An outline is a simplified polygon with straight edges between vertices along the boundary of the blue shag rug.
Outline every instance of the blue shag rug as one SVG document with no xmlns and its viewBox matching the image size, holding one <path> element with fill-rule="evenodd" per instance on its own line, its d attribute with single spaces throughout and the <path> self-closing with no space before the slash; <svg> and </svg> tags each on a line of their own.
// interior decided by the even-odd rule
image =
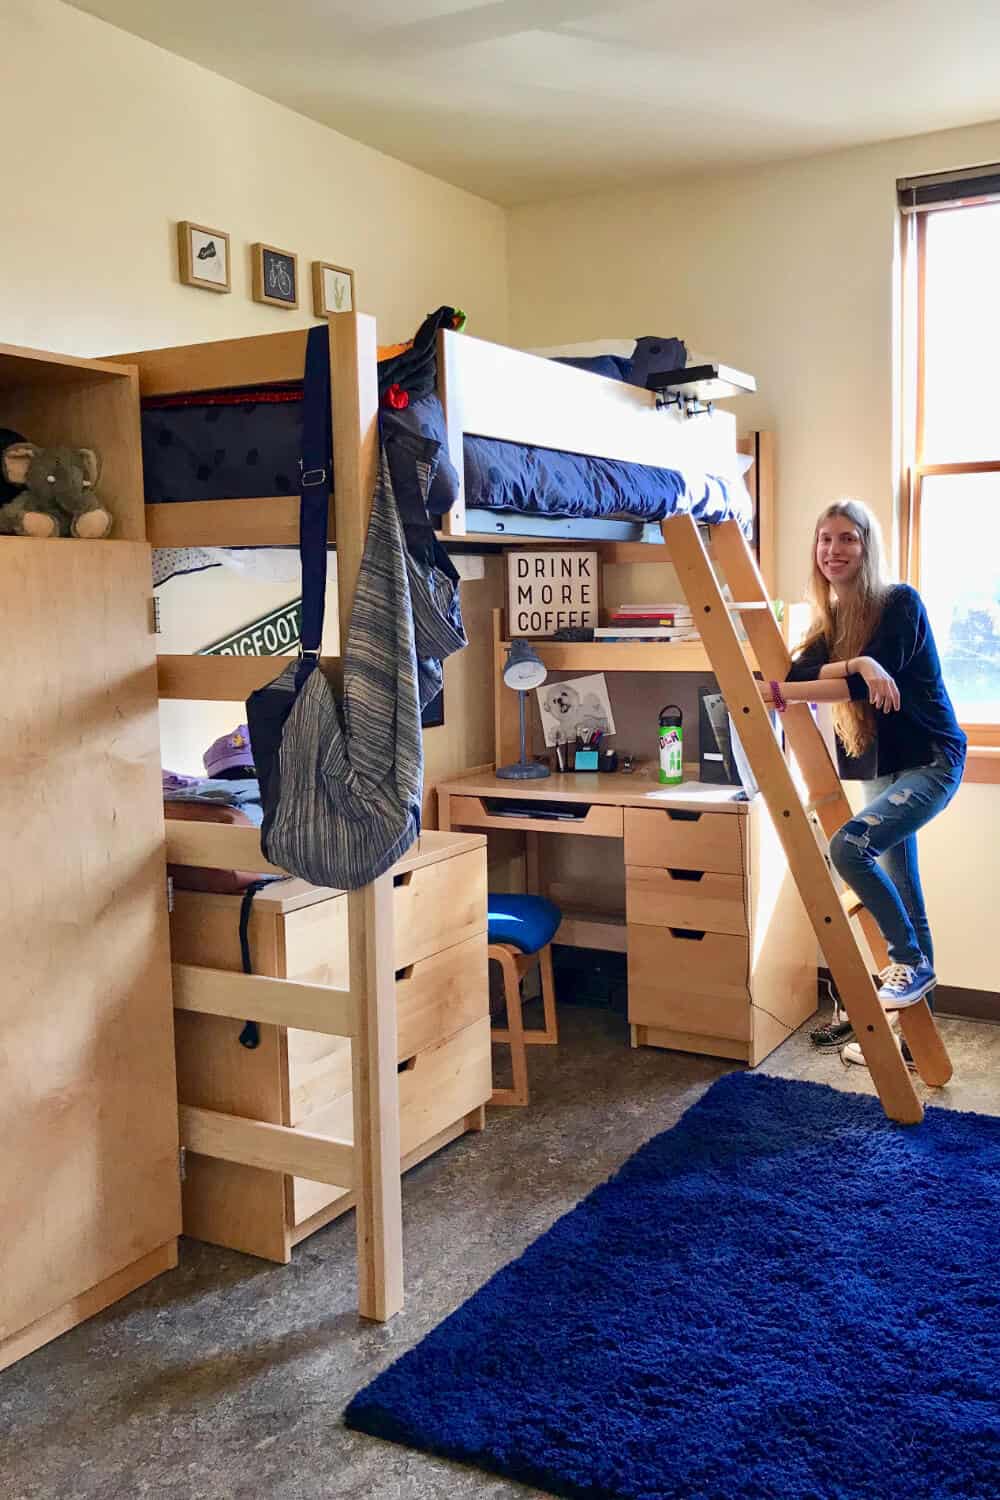
<svg viewBox="0 0 1000 1500">
<path fill-rule="evenodd" d="M 347 1426 L 578 1500 L 981 1500 L 1000 1495 L 1000 1118 L 930 1108 L 921 1127 L 888 1123 L 876 1099 L 753 1073 L 724 1076 L 671 1130 L 655 1138 L 419 1344 L 355 1397 L 346 1414 Z"/>
</svg>

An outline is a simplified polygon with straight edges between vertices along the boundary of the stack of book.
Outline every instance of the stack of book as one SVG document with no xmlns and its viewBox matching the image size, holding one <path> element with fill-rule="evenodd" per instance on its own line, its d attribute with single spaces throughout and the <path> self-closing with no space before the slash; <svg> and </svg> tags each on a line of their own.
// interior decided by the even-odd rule
<svg viewBox="0 0 1000 1500">
<path fill-rule="evenodd" d="M 686 603 L 619 605 L 610 612 L 608 625 L 594 629 L 594 639 L 609 642 L 650 642 L 697 641 L 699 637 L 690 608 Z"/>
</svg>

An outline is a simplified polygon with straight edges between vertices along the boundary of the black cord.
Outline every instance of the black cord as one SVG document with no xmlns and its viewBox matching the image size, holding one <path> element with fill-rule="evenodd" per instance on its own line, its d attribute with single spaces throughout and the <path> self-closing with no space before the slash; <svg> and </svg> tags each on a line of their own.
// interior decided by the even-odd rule
<svg viewBox="0 0 1000 1500">
<path fill-rule="evenodd" d="M 239 935 L 243 973 L 252 976 L 253 969 L 249 938 L 249 925 L 254 897 L 258 892 L 282 877 L 269 876 L 256 880 L 246 887 L 242 896 L 239 923 Z M 250 1050 L 256 1049 L 260 1043 L 260 1034 L 258 1022 L 247 1020 L 239 1036 L 240 1044 Z"/>
</svg>

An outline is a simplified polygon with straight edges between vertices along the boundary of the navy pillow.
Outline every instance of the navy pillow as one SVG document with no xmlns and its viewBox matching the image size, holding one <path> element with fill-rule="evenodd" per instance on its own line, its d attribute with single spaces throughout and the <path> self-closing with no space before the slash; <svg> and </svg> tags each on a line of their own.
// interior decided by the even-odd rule
<svg viewBox="0 0 1000 1500">
<path fill-rule="evenodd" d="M 654 371 L 658 373 L 685 368 L 687 363 L 687 348 L 681 339 L 645 336 L 638 339 L 632 359 L 632 383 L 646 389 L 647 376 Z"/>
<path fill-rule="evenodd" d="M 399 410 L 393 409 L 393 417 L 402 427 L 419 435 L 436 440 L 440 445 L 436 470 L 431 485 L 428 500 L 428 510 L 431 515 L 439 517 L 450 509 L 457 499 L 459 491 L 459 478 L 448 454 L 446 426 L 443 407 L 438 397 L 432 393 L 410 401 L 408 406 Z"/>
</svg>

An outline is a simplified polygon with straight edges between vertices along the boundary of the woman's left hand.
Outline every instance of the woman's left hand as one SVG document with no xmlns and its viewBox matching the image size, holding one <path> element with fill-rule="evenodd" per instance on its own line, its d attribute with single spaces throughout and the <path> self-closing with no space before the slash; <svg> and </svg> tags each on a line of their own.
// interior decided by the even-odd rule
<svg viewBox="0 0 1000 1500">
<path fill-rule="evenodd" d="M 863 657 L 855 660 L 857 671 L 864 679 L 868 688 L 869 700 L 874 708 L 887 713 L 898 711 L 900 707 L 900 695 L 898 686 L 893 677 L 872 657 Z"/>
</svg>

